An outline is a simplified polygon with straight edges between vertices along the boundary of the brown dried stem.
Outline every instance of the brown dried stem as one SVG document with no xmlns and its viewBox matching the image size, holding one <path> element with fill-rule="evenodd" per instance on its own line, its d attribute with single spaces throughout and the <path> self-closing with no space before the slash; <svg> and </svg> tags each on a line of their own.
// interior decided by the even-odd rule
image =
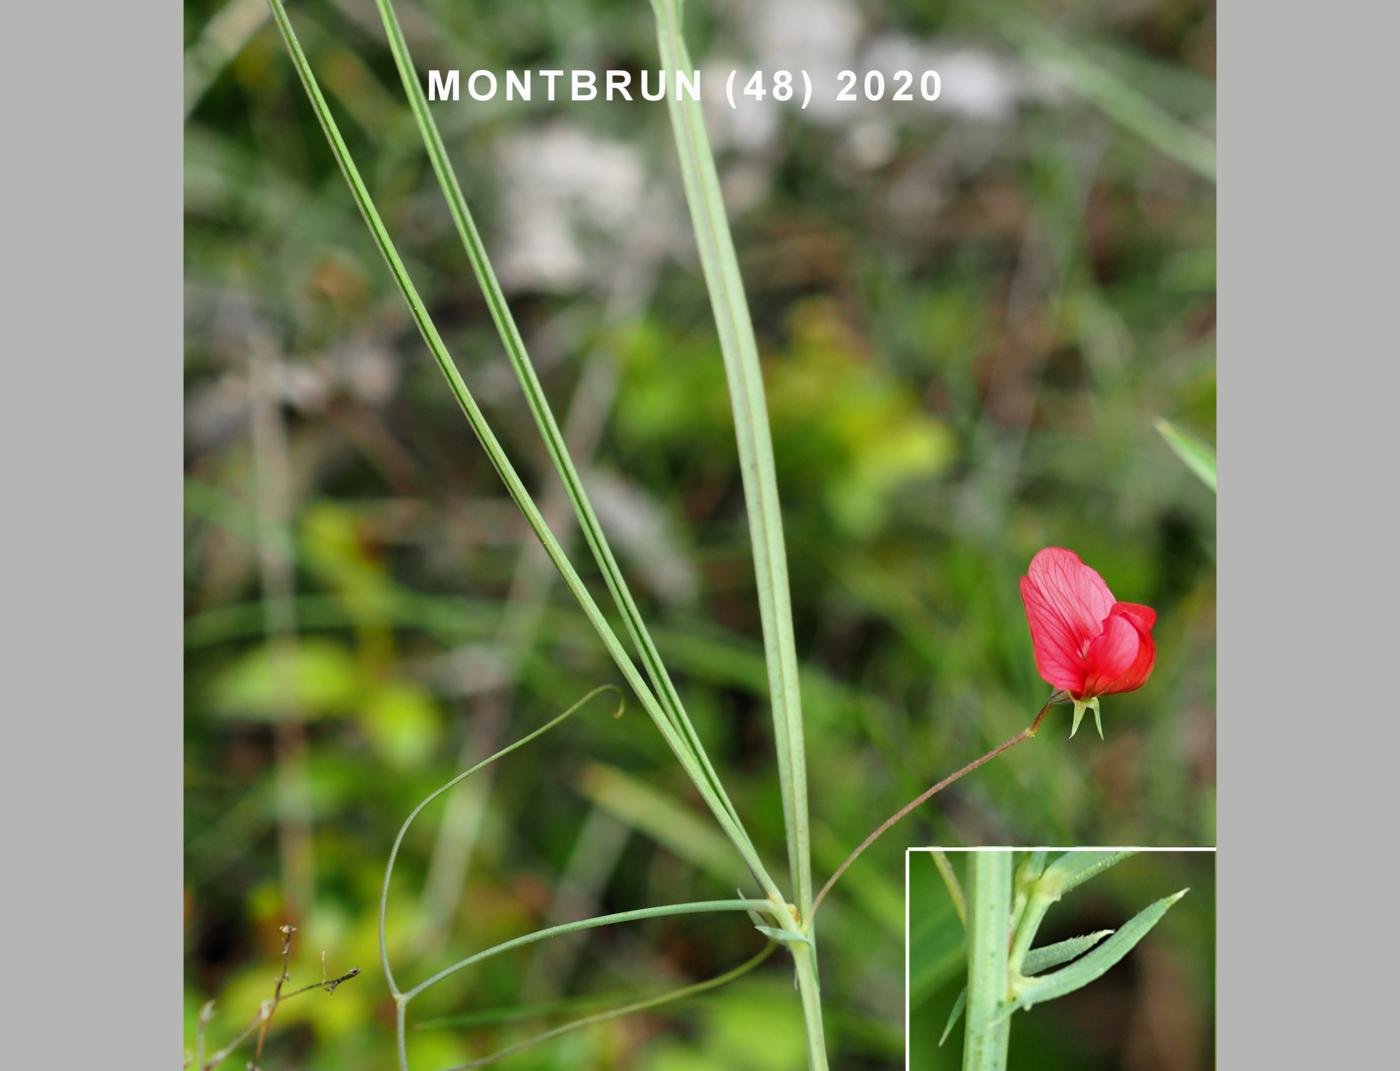
<svg viewBox="0 0 1400 1071">
<path fill-rule="evenodd" d="M 320 981 L 284 993 L 283 988 L 288 980 L 292 940 L 297 928 L 288 924 L 280 928 L 283 938 L 281 971 L 275 984 L 272 999 L 263 1002 L 249 1024 L 229 1043 L 205 1060 L 204 1055 L 206 1029 L 212 1016 L 214 1004 L 211 1000 L 201 1009 L 197 1029 L 195 1067 L 200 1071 L 213 1071 L 225 1061 L 250 1037 L 256 1032 L 257 1040 L 253 1058 L 249 1065 L 250 1071 L 258 1071 L 266 1038 L 273 1015 L 283 1002 L 313 990 L 322 990 L 332 994 L 340 984 L 357 976 L 361 971 L 357 967 L 334 978 L 323 977 Z"/>
<path fill-rule="evenodd" d="M 1052 707 L 1068 698 L 1067 692 L 1055 691 L 1048 699 L 1037 714 L 1030 726 L 938 782 L 897 811 L 873 830 L 839 866 L 814 898 L 811 915 L 813 915 L 831 889 L 850 866 L 881 836 L 906 816 L 953 783 L 1020 743 L 1035 736 Z"/>
</svg>

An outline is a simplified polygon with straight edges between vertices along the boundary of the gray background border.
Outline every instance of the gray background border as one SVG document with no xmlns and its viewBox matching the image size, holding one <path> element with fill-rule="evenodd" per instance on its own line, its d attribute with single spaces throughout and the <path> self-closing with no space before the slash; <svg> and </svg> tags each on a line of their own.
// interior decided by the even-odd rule
<svg viewBox="0 0 1400 1071">
<path fill-rule="evenodd" d="M 176 4 L 27 5 L 7 23 L 5 209 L 6 288 L 3 435 L 6 660 L 3 774 L 7 977 L 18 993 L 10 1053 L 20 1066 L 176 1065 L 180 1043 L 181 610 L 180 9 Z M 1390 1050 L 1389 881 L 1377 871 L 1394 860 L 1395 666 L 1395 521 L 1396 207 L 1393 58 L 1390 8 L 1356 1 L 1329 5 L 1222 3 L 1220 15 L 1220 712 L 1220 1055 L 1223 1068 L 1340 1066 Z"/>
<path fill-rule="evenodd" d="M 4 296 L 0 444 L 3 473 L 3 733 L 0 737 L 0 856 L 7 1065 L 19 1068 L 178 1067 L 181 1053 L 182 439 L 181 207 L 182 31 L 178 4 L 144 2 L 13 4 L 6 13 L 0 99 L 4 107 L 3 222 Z"/>
<path fill-rule="evenodd" d="M 1393 940 L 1386 922 L 1394 889 L 1396 595 L 1394 574 L 1396 425 L 1397 205 L 1393 7 L 1353 1 L 1335 4 L 1225 2 L 1219 6 L 1219 515 L 1218 1009 L 1220 1066 L 1227 1069 L 1379 1066 L 1378 1054 L 1392 1052 Z"/>
</svg>

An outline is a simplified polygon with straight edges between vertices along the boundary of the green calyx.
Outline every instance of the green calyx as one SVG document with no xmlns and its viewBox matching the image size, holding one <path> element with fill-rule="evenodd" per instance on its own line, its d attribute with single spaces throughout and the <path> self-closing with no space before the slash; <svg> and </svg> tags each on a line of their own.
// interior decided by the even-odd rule
<svg viewBox="0 0 1400 1071">
<path fill-rule="evenodd" d="M 1070 735 L 1072 739 L 1077 732 L 1086 711 L 1092 710 L 1094 715 L 1096 728 L 1101 740 L 1103 739 L 1099 697 L 1095 696 L 1087 699 L 1072 699 L 1074 706 L 1072 726 Z"/>
</svg>

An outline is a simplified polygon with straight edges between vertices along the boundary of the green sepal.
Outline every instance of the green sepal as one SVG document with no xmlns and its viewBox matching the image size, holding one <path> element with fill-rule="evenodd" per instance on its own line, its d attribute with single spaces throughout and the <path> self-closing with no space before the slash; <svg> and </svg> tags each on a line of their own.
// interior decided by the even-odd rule
<svg viewBox="0 0 1400 1071">
<path fill-rule="evenodd" d="M 1073 738 L 1078 729 L 1086 711 L 1092 710 L 1094 714 L 1096 727 L 1102 741 L 1103 737 L 1099 700 L 1097 696 L 1084 700 L 1072 699 L 1074 706 L 1072 726 L 1070 737 Z"/>
</svg>

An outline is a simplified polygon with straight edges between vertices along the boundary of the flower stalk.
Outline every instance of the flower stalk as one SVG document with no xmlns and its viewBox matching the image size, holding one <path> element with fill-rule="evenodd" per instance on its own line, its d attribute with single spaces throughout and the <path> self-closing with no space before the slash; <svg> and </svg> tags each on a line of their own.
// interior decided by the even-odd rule
<svg viewBox="0 0 1400 1071">
<path fill-rule="evenodd" d="M 1035 736 L 1053 706 L 1069 699 L 1065 692 L 1057 690 L 1047 700 L 1028 727 L 936 783 L 898 810 L 873 830 L 836 869 L 814 898 L 813 907 L 814 913 L 838 881 L 855 861 L 885 833 L 904 818 L 949 786 L 1017 745 Z"/>
</svg>

